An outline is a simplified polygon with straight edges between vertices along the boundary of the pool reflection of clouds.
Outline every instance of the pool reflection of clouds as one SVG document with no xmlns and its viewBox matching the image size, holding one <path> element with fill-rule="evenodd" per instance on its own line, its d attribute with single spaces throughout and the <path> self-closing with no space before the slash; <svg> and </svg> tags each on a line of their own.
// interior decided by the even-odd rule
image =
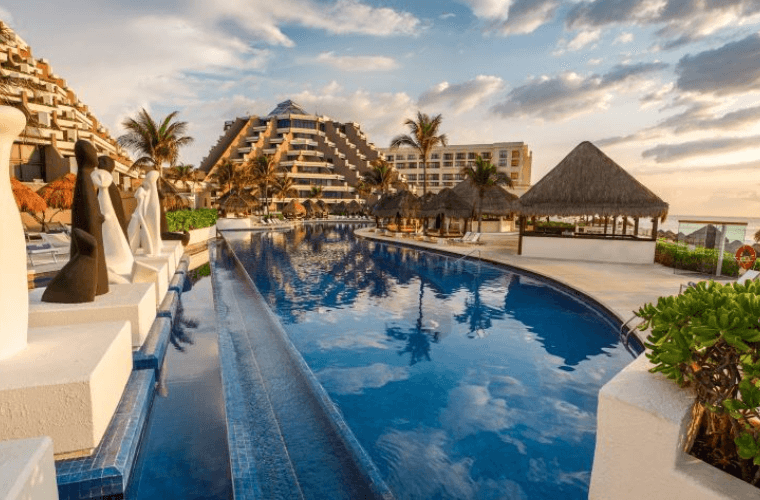
<svg viewBox="0 0 760 500">
<path fill-rule="evenodd" d="M 389 383 L 408 379 L 410 375 L 407 366 L 394 366 L 378 363 L 367 366 L 344 368 L 326 368 L 316 373 L 317 377 L 329 392 L 342 395 L 358 395 L 363 393 L 365 389 L 373 389 L 380 388 Z"/>
</svg>

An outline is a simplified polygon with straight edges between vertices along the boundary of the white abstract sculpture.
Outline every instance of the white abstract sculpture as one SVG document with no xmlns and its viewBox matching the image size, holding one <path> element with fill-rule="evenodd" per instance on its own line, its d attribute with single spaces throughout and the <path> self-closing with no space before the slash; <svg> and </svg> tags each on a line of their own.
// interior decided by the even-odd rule
<svg viewBox="0 0 760 500">
<path fill-rule="evenodd" d="M 24 349 L 27 343 L 28 319 L 28 296 L 25 237 L 18 208 L 13 195 L 9 177 L 11 147 L 14 140 L 25 127 L 26 121 L 22 112 L 12 107 L 0 106 L 0 233 L 2 240 L 0 247 L 0 261 L 3 267 L 0 283 L 0 359 L 7 358 Z"/>
<path fill-rule="evenodd" d="M 129 245 L 134 255 L 141 247 L 147 255 L 153 255 L 155 254 L 151 238 L 145 218 L 146 209 L 148 202 L 149 193 L 144 184 L 135 191 L 135 197 L 137 204 L 136 208 L 132 215 L 128 228 Z"/>
<path fill-rule="evenodd" d="M 154 281 L 157 270 L 152 267 L 135 261 L 132 250 L 123 233 L 113 206 L 108 190 L 113 181 L 112 173 L 101 169 L 95 169 L 91 175 L 93 183 L 98 189 L 98 200 L 101 212 L 105 219 L 102 229 L 103 237 L 103 245 L 110 284 L 122 284 L 134 282 L 150 282 Z"/>
<path fill-rule="evenodd" d="M 145 212 L 145 222 L 147 226 L 150 239 L 151 239 L 153 248 L 153 255 L 159 255 L 162 247 L 161 234 L 161 223 L 160 225 L 161 210 L 157 182 L 159 175 L 158 171 L 152 170 L 146 174 L 144 183 L 148 193 L 148 197 Z"/>
</svg>

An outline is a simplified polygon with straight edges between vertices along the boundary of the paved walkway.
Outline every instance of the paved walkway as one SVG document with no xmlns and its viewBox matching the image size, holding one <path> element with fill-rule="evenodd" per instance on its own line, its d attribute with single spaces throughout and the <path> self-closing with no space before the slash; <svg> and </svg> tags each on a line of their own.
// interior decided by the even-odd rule
<svg viewBox="0 0 760 500">
<path fill-rule="evenodd" d="M 649 264 L 612 264 L 588 261 L 554 260 L 530 258 L 517 255 L 517 247 L 518 237 L 516 233 L 484 233 L 481 238 L 483 245 L 436 243 L 421 242 L 413 239 L 378 235 L 370 229 L 356 230 L 357 235 L 371 239 L 395 242 L 464 255 L 471 254 L 475 257 L 524 269 L 552 279 L 586 294 L 616 314 L 621 321 L 626 321 L 643 305 L 648 302 L 656 302 L 659 297 L 677 294 L 681 284 L 690 281 L 688 277 L 674 274 L 673 269 L 655 263 Z"/>
</svg>

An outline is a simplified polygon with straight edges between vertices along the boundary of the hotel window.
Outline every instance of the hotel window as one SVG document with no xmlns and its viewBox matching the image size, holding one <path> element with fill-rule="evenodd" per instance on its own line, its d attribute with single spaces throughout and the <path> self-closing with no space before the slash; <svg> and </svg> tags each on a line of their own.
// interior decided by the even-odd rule
<svg viewBox="0 0 760 500">
<path fill-rule="evenodd" d="M 512 172 L 510 175 L 510 176 L 512 180 L 516 180 L 519 179 L 519 173 L 515 172 Z"/>
<path fill-rule="evenodd" d="M 455 166 L 460 168 L 464 166 L 465 162 L 463 161 L 457 161 L 456 163 L 455 161 Z"/>
<path fill-rule="evenodd" d="M 520 156 L 520 151 L 518 150 L 513 150 L 512 153 L 512 157 L 515 158 L 519 158 Z"/>
<path fill-rule="evenodd" d="M 449 180 L 449 181 L 454 180 L 454 174 L 442 174 L 442 178 L 444 181 Z"/>
<path fill-rule="evenodd" d="M 491 157 L 491 153 L 487 151 L 485 152 L 481 152 L 480 156 L 484 159 L 490 159 Z"/>
<path fill-rule="evenodd" d="M 519 166 L 519 159 L 512 159 L 511 162 L 511 166 L 515 167 Z"/>
<path fill-rule="evenodd" d="M 410 154 L 408 155 L 407 156 L 407 160 L 416 160 L 417 158 L 418 157 L 414 154 Z"/>
<path fill-rule="evenodd" d="M 406 167 L 406 164 L 404 163 L 396 163 L 395 167 L 401 169 Z"/>
<path fill-rule="evenodd" d="M 500 150 L 499 153 L 499 158 L 502 159 L 507 159 L 508 157 L 508 151 L 506 150 Z"/>
<path fill-rule="evenodd" d="M 277 127 L 278 128 L 290 128 L 291 125 L 290 120 L 285 119 L 283 120 L 278 120 Z"/>
<path fill-rule="evenodd" d="M 464 153 L 456 153 L 456 159 L 459 160 L 464 160 L 466 158 L 466 154 Z"/>
<path fill-rule="evenodd" d="M 444 167 L 451 167 L 453 166 L 453 162 L 449 161 L 445 161 L 443 164 Z"/>
<path fill-rule="evenodd" d="M 468 167 L 473 167 L 475 166 L 475 162 L 473 161 L 468 161 L 467 164 Z"/>
<path fill-rule="evenodd" d="M 440 163 L 438 162 L 434 162 L 427 165 L 431 168 L 436 168 L 436 169 L 440 167 Z"/>
<path fill-rule="evenodd" d="M 476 153 L 472 152 L 469 152 L 468 155 L 468 159 L 473 160 L 476 158 Z"/>
<path fill-rule="evenodd" d="M 439 186 L 439 182 L 430 182 L 429 181 L 428 186 L 433 187 L 437 187 Z"/>
<path fill-rule="evenodd" d="M 409 164 L 408 162 L 407 168 L 417 168 L 417 166 L 418 166 L 416 162 L 410 162 Z"/>
<path fill-rule="evenodd" d="M 432 180 L 436 181 L 440 178 L 439 174 L 428 174 L 427 177 L 428 180 Z"/>
<path fill-rule="evenodd" d="M 454 180 L 455 180 L 459 181 L 464 180 L 464 176 L 461 174 L 454 174 Z"/>
<path fill-rule="evenodd" d="M 449 160 L 449 161 L 453 160 L 453 154 L 451 153 L 445 153 L 444 156 L 444 160 Z"/>
<path fill-rule="evenodd" d="M 409 174 L 406 176 L 408 181 L 416 181 L 417 179 L 417 175 L 415 174 Z"/>
<path fill-rule="evenodd" d="M 430 157 L 431 160 L 436 160 L 440 159 L 440 154 L 438 153 L 432 153 Z"/>
<path fill-rule="evenodd" d="M 394 160 L 394 155 L 388 155 L 386 158 L 387 161 L 389 162 L 393 162 Z"/>
<path fill-rule="evenodd" d="M 506 167 L 508 163 L 506 159 L 500 159 L 499 162 L 499 166 L 502 167 Z"/>
</svg>

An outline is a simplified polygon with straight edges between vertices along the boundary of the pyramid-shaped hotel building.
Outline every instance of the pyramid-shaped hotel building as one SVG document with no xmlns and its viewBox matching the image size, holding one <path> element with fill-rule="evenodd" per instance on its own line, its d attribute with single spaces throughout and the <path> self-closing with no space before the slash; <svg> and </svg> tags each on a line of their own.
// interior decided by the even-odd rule
<svg viewBox="0 0 760 500">
<path fill-rule="evenodd" d="M 357 199 L 354 187 L 371 168 L 370 163 L 381 157 L 379 149 L 369 141 L 356 122 L 341 123 L 324 116 L 311 114 L 289 99 L 277 105 L 275 109 L 264 117 L 254 116 L 239 118 L 225 123 L 223 134 L 200 165 L 200 169 L 208 174 L 209 180 L 224 158 L 239 164 L 263 155 L 273 155 L 282 170 L 295 180 L 294 187 L 298 193 L 296 200 L 303 201 L 308 198 L 313 187 L 321 187 L 323 200 L 329 204 Z M 273 204 L 279 209 L 294 198 L 274 199 Z"/>
</svg>

